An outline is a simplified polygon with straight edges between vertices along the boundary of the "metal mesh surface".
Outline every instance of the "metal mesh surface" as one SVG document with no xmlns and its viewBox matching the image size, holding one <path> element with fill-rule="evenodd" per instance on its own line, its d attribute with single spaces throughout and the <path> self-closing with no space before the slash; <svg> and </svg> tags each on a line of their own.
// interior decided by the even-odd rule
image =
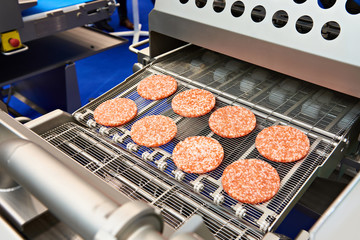
<svg viewBox="0 0 360 240">
<path fill-rule="evenodd" d="M 251 229 L 238 219 L 230 214 L 222 211 L 213 206 L 204 199 L 179 186 L 172 180 L 165 177 L 160 171 L 155 168 L 149 168 L 148 163 L 136 157 L 127 155 L 127 153 L 86 129 L 73 123 L 67 123 L 44 134 L 43 138 L 100 178 L 105 181 L 117 190 L 135 200 L 143 200 L 159 209 L 166 223 L 175 229 L 179 228 L 188 219 L 195 214 L 201 215 L 204 219 L 207 226 L 218 239 L 262 239 L 262 234 Z"/>
<path fill-rule="evenodd" d="M 73 116 L 81 124 L 89 128 L 89 132 L 72 124 L 45 134 L 44 138 L 71 156 L 75 160 L 119 190 L 135 199 L 142 199 L 161 209 L 165 221 L 175 229 L 195 213 L 201 214 L 212 232 L 220 239 L 261 239 L 261 232 L 265 232 L 273 228 L 306 184 L 308 179 L 314 175 L 318 166 L 326 163 L 333 150 L 339 144 L 339 140 L 359 115 L 355 99 L 335 93 L 295 79 L 286 80 L 286 76 L 202 49 L 191 47 L 167 57 L 130 77 L 124 82 L 75 112 Z M 276 169 L 281 179 L 280 191 L 272 199 L 264 203 L 255 205 L 240 203 L 229 196 L 224 191 L 221 184 L 221 177 L 225 168 L 235 160 L 254 158 L 266 161 Z M 255 138 L 262 129 L 277 124 L 293 126 L 303 131 L 309 138 L 311 146 L 309 155 L 303 160 L 293 163 L 279 163 L 270 161 L 262 157 L 255 148 Z M 171 158 L 172 151 L 178 142 L 195 135 L 214 137 L 224 147 L 225 157 L 219 168 L 206 174 L 190 174 L 177 169 Z M 212 112 L 227 105 L 239 105 L 251 109 L 256 116 L 257 125 L 254 131 L 246 136 L 234 139 L 228 139 L 215 135 L 208 126 L 208 119 Z M 174 140 L 158 148 L 149 148 L 137 145 L 131 140 L 130 131 L 133 123 L 146 116 L 158 114 L 168 116 L 176 122 L 179 131 Z M 172 98 L 178 93 L 192 88 L 203 88 L 212 92 L 217 99 L 215 108 L 207 115 L 197 118 L 184 118 L 174 113 L 171 107 Z M 94 121 L 93 112 L 100 103 L 116 97 L 124 97 L 134 100 L 138 108 L 138 116 L 123 126 L 110 128 L 99 125 Z M 165 74 L 173 75 L 178 82 L 178 92 L 167 98 L 156 101 L 147 100 L 140 97 L 136 91 L 137 83 L 152 74 Z M 120 149 L 126 150 L 128 155 L 122 155 Z M 65 137 L 68 132 L 72 138 Z"/>
<path fill-rule="evenodd" d="M 342 136 L 358 117 L 360 113 L 360 104 L 359 99 L 334 91 L 306 82 L 263 68 L 195 46 L 190 46 L 174 54 L 170 55 L 160 61 L 152 66 L 156 70 L 191 79 L 191 83 L 201 87 L 206 88 L 223 96 L 227 96 L 234 101 L 247 105 L 255 109 L 264 110 L 270 115 L 275 115 L 289 122 L 301 123 L 302 127 L 306 128 L 312 131 L 317 131 L 322 134 L 325 130 L 329 137 L 337 137 Z"/>
</svg>

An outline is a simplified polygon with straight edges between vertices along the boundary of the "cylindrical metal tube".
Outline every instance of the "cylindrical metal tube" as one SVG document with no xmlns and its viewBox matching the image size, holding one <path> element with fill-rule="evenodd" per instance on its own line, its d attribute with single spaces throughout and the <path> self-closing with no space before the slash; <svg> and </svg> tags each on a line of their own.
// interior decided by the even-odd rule
<svg viewBox="0 0 360 240">
<path fill-rule="evenodd" d="M 50 210 L 50 212 L 80 235 L 86 239 L 112 240 L 123 237 L 125 234 L 129 239 L 132 235 L 136 236 L 141 232 L 142 236 L 158 236 L 162 239 L 161 233 L 163 228 L 163 223 L 158 213 L 151 207 L 144 202 L 132 201 L 120 206 L 84 180 L 60 162 L 56 157 L 46 150 L 46 144 L 42 144 L 41 147 L 28 139 L 40 141 L 38 137 L 9 116 L 0 111 L 0 171 L 1 177 L 6 177 L 6 186 L 12 185 L 9 183 L 10 177 L 31 193 Z"/>
<path fill-rule="evenodd" d="M 107 219 L 119 206 L 115 203 L 101 194 L 99 191 L 85 183 L 81 178 L 72 173 L 49 153 L 34 143 L 20 139 L 3 142 L 0 146 L 0 163 L 3 169 L 13 177 L 15 181 L 20 184 L 29 191 L 49 208 L 53 214 L 66 223 L 78 233 L 87 239 L 93 238 L 106 222 Z"/>
</svg>

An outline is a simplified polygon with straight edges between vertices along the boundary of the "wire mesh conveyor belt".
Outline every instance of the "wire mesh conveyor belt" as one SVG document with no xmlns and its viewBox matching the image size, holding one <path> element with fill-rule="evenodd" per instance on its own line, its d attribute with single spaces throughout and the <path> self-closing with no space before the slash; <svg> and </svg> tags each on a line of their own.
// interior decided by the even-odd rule
<svg viewBox="0 0 360 240">
<path fill-rule="evenodd" d="M 116 147 L 90 131 L 73 123 L 67 123 L 43 135 L 45 139 L 96 175 L 118 190 L 135 200 L 142 200 L 161 210 L 161 214 L 166 222 L 175 229 L 179 227 L 194 214 L 200 214 L 204 219 L 206 224 L 218 239 L 235 239 L 239 236 L 243 236 L 243 239 L 262 239 L 262 234 L 248 227 L 238 219 L 222 211 L 199 196 L 195 195 L 186 189 L 181 187 L 176 183 L 162 174 L 156 167 L 155 162 L 145 162 L 140 159 L 120 150 Z M 149 168 L 148 163 L 149 163 L 156 168 Z"/>
<path fill-rule="evenodd" d="M 321 134 L 324 134 L 331 138 L 340 138 L 353 123 L 360 112 L 359 99 L 340 93 L 306 82 L 254 65 L 195 46 L 190 46 L 180 51 L 176 54 L 169 55 L 154 65 L 153 68 L 164 73 L 170 73 L 181 78 L 185 77 L 189 79 L 193 85 L 204 88 L 254 109 L 262 111 L 269 115 L 281 118 L 285 121 L 299 125 L 312 131 L 317 131 Z"/>
<path fill-rule="evenodd" d="M 66 153 L 76 161 L 119 190 L 135 199 L 143 199 L 161 210 L 166 222 L 175 229 L 194 214 L 200 214 L 205 218 L 205 222 L 218 239 L 261 239 L 263 233 L 276 227 L 284 216 L 292 202 L 316 172 L 318 167 L 328 162 L 330 155 L 338 145 L 341 138 L 358 116 L 359 112 L 351 110 L 358 106 L 353 98 L 344 98 L 333 92 L 329 103 L 314 97 L 320 88 L 307 83 L 300 85 L 294 94 L 279 95 L 282 101 L 274 100 L 268 101 L 273 88 L 278 88 L 284 80 L 284 76 L 270 71 L 262 81 L 259 77 L 254 78 L 254 71 L 258 67 L 204 50 L 190 47 L 182 50 L 181 54 L 167 57 L 131 76 L 124 82 L 75 112 L 73 116 L 83 127 L 70 122 L 42 135 L 45 139 Z M 221 177 L 226 166 L 241 158 L 255 158 L 264 160 L 273 166 L 279 174 L 281 181 L 280 189 L 274 198 L 264 203 L 255 205 L 240 203 L 229 196 L 222 190 Z M 255 148 L 255 138 L 262 129 L 277 124 L 291 125 L 305 132 L 309 138 L 311 146 L 308 156 L 303 160 L 292 163 L 282 163 L 272 162 L 262 157 Z M 206 174 L 190 174 L 177 169 L 171 158 L 172 150 L 178 142 L 195 135 L 215 137 L 222 145 L 225 153 L 224 161 L 217 169 Z M 227 105 L 241 105 L 249 108 L 255 113 L 257 120 L 256 129 L 247 136 L 234 139 L 228 139 L 215 135 L 208 126 L 208 119 L 213 111 Z M 177 123 L 178 133 L 172 141 L 158 148 L 149 148 L 134 144 L 129 134 L 132 124 L 143 117 L 157 114 L 166 115 Z M 185 118 L 175 114 L 171 108 L 171 100 L 177 93 L 193 88 L 201 87 L 213 92 L 217 99 L 215 109 L 207 115 L 197 118 Z M 94 122 L 93 112 L 98 105 L 107 100 L 116 97 L 124 97 L 134 100 L 138 107 L 138 115 L 134 120 L 120 127 L 107 128 Z M 173 75 L 178 81 L 178 91 L 168 98 L 157 101 L 146 100 L 140 97 L 136 90 L 138 83 L 147 76 L 163 73 Z M 315 112 L 304 110 L 303 106 L 309 99 L 320 106 Z M 246 93 L 240 86 L 243 79 L 253 79 L 255 83 Z M 227 67 L 231 73 L 221 73 L 215 69 Z M 225 76 L 226 80 L 218 80 Z M 213 61 L 214 55 L 218 60 Z"/>
</svg>

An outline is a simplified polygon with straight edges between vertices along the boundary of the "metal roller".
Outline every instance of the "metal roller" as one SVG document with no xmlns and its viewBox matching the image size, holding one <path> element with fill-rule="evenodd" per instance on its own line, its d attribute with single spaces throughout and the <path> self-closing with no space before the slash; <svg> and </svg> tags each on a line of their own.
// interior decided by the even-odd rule
<svg viewBox="0 0 360 240">
<path fill-rule="evenodd" d="M 0 144 L 0 163 L 3 170 L 11 176 L 15 181 L 23 186 L 32 193 L 49 208 L 52 213 L 67 224 L 82 236 L 87 239 L 116 239 L 118 235 L 126 233 L 126 235 L 147 236 L 151 239 L 161 239 L 162 222 L 152 208 L 148 207 L 145 203 L 137 202 L 129 202 L 121 207 L 75 175 L 46 151 L 34 143 L 21 139 L 14 139 Z M 136 219 L 142 218 L 140 229 Z"/>
</svg>

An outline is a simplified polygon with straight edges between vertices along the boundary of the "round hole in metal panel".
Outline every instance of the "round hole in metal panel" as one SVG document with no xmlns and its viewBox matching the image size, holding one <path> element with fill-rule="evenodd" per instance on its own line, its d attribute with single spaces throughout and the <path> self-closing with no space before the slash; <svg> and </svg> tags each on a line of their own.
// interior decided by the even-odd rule
<svg viewBox="0 0 360 240">
<path fill-rule="evenodd" d="M 338 37 L 338 36 L 340 33 L 340 26 L 337 22 L 333 21 L 331 21 L 324 24 L 321 30 L 322 37 L 327 40 L 333 40 Z"/>
<path fill-rule="evenodd" d="M 321 8 L 326 9 L 331 8 L 336 2 L 336 0 L 318 0 L 318 4 Z"/>
<path fill-rule="evenodd" d="M 313 21 L 311 17 L 306 15 L 299 18 L 296 23 L 296 29 L 299 33 L 304 34 L 310 32 L 313 26 Z"/>
<path fill-rule="evenodd" d="M 218 13 L 223 11 L 225 7 L 226 3 L 226 1 L 224 0 L 214 0 L 213 5 L 213 7 L 214 11 Z"/>
<path fill-rule="evenodd" d="M 288 16 L 287 12 L 283 11 L 285 10 L 280 10 L 276 12 L 275 12 L 272 19 L 273 25 L 278 28 L 282 28 L 283 27 L 287 24 L 288 20 Z"/>
<path fill-rule="evenodd" d="M 301 4 L 307 1 L 305 0 L 294 0 L 294 2 L 298 4 Z"/>
<path fill-rule="evenodd" d="M 259 22 L 263 21 L 266 15 L 266 11 L 264 7 L 260 5 L 259 5 L 255 7 L 254 7 L 251 13 L 251 17 L 253 21 L 258 23 Z"/>
<path fill-rule="evenodd" d="M 198 8 L 202 8 L 206 5 L 207 1 L 208 0 L 196 0 L 195 3 Z"/>
<path fill-rule="evenodd" d="M 354 15 L 360 13 L 360 0 L 347 0 L 345 7 L 347 12 Z"/>
<path fill-rule="evenodd" d="M 185 4 L 190 0 L 180 0 L 180 3 Z"/>
<path fill-rule="evenodd" d="M 239 17 L 244 13 L 245 7 L 243 2 L 241 1 L 238 1 L 234 2 L 231 8 L 231 14 L 235 17 Z"/>
</svg>

